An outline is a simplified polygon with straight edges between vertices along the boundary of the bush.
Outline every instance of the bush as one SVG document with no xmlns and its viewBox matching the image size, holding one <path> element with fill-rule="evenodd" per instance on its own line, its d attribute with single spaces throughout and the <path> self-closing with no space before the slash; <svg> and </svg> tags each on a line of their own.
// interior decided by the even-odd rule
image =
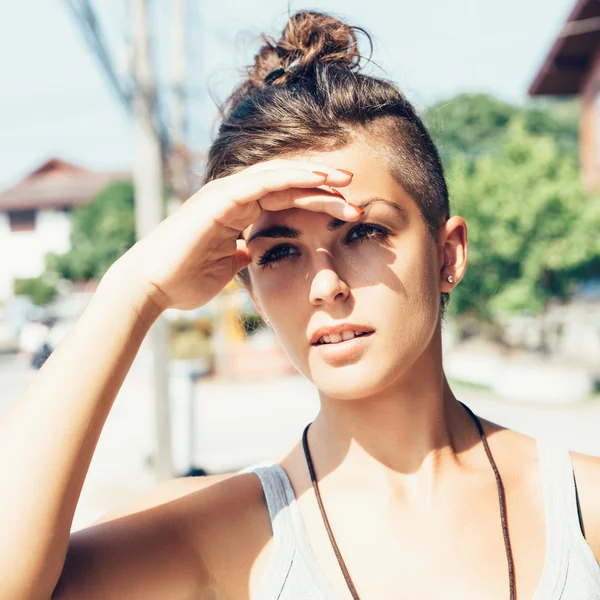
<svg viewBox="0 0 600 600">
<path fill-rule="evenodd" d="M 28 296 L 34 304 L 38 306 L 45 306 L 55 299 L 57 295 L 57 291 L 56 284 L 48 282 L 43 276 L 36 278 L 27 278 L 15 279 L 14 284 L 14 294 L 18 296 Z"/>
</svg>

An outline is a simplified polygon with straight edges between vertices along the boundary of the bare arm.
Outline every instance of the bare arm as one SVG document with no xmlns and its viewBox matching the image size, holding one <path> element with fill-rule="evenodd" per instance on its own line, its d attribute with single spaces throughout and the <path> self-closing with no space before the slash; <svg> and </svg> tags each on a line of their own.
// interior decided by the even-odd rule
<svg viewBox="0 0 600 600">
<path fill-rule="evenodd" d="M 35 376 L 22 396 L 0 420 L 0 480 L 3 491 L 0 498 L 0 597 L 5 600 L 48 599 L 59 578 L 65 558 L 73 516 L 95 447 L 109 412 L 145 336 L 160 313 L 144 296 L 127 286 L 117 273 L 109 271 L 77 324 Z"/>
</svg>

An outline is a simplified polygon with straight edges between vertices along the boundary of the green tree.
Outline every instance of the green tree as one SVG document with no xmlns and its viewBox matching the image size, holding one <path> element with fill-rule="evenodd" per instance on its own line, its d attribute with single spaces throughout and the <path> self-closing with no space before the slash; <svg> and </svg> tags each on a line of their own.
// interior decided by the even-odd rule
<svg viewBox="0 0 600 600">
<path fill-rule="evenodd" d="M 485 94 L 470 94 L 464 93 L 450 99 L 437 102 L 426 109 L 423 115 L 423 119 L 436 143 L 444 164 L 448 165 L 454 156 L 458 155 L 472 158 L 493 151 L 497 145 L 499 137 L 503 136 L 510 119 L 521 112 L 520 108 Z"/>
<path fill-rule="evenodd" d="M 453 98 L 435 103 L 426 109 L 423 114 L 423 119 L 438 147 L 444 165 L 448 167 L 454 156 L 468 157 L 471 162 L 477 157 L 495 152 L 500 141 L 507 135 L 510 122 L 516 118 L 522 118 L 525 130 L 534 135 L 552 135 L 560 151 L 575 155 L 578 151 L 578 123 L 581 103 L 576 99 L 535 101 L 523 106 L 511 104 L 486 94 L 475 94 L 463 93 Z"/>
<path fill-rule="evenodd" d="M 71 250 L 62 256 L 51 252 L 46 257 L 46 267 L 48 271 L 56 273 L 64 279 L 75 281 L 84 281 L 90 279 L 100 279 L 112 264 L 135 243 L 134 189 L 131 182 L 119 181 L 111 184 L 101 191 L 90 205 L 74 209 L 72 215 Z"/>
<path fill-rule="evenodd" d="M 447 172 L 451 197 L 452 213 L 461 215 L 467 222 L 469 241 L 469 265 L 466 275 L 454 293 L 449 309 L 456 315 L 471 315 L 491 323 L 499 313 L 527 312 L 537 314 L 544 311 L 550 297 L 567 298 L 580 278 L 600 274 L 600 203 L 598 198 L 587 195 L 582 188 L 577 157 L 561 151 L 553 135 L 535 135 L 529 131 L 525 117 L 520 116 L 509 121 L 506 135 L 500 141 L 496 150 L 475 158 L 459 152 L 454 155 Z"/>
<path fill-rule="evenodd" d="M 28 296 L 35 305 L 40 306 L 45 306 L 55 299 L 57 293 L 56 282 L 48 281 L 46 277 L 43 276 L 35 278 L 19 278 L 14 280 L 14 294 L 20 296 Z"/>
</svg>

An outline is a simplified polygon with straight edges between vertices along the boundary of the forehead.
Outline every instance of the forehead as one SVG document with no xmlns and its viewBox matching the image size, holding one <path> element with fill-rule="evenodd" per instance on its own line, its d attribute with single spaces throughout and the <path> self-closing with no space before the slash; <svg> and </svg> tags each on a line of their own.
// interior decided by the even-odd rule
<svg viewBox="0 0 600 600">
<path fill-rule="evenodd" d="M 360 139 L 338 150 L 294 155 L 290 160 L 308 162 L 351 171 L 355 175 L 350 185 L 340 189 L 348 201 L 357 204 L 362 200 L 373 197 L 379 197 L 393 200 L 410 211 L 411 198 L 395 180 L 387 162 L 372 144 Z M 277 222 L 294 220 L 298 218 L 307 219 L 323 219 L 324 215 L 320 213 L 314 213 L 297 209 L 289 209 L 275 212 L 265 211 L 258 222 L 249 227 L 243 232 L 246 239 L 257 227 Z"/>
<path fill-rule="evenodd" d="M 365 165 L 365 161 L 370 164 L 379 162 L 379 157 L 374 146 L 374 141 L 365 136 L 356 137 L 347 145 L 335 150 L 330 150 L 319 152 L 309 152 L 293 156 L 309 161 L 320 162 L 327 164 L 331 162 L 336 163 L 341 160 L 354 164 L 357 169 Z M 335 167 L 335 164 L 330 165 Z"/>
</svg>

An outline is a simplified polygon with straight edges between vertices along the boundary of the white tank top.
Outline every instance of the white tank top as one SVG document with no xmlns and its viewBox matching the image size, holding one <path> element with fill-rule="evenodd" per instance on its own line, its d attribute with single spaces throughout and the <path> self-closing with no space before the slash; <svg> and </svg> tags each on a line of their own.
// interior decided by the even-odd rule
<svg viewBox="0 0 600 600">
<path fill-rule="evenodd" d="M 539 584 L 532 600 L 600 600 L 600 567 L 582 533 L 579 518 L 578 503 L 570 453 L 566 448 L 557 446 L 549 440 L 537 438 L 545 509 L 546 537 L 546 550 L 545 563 Z M 256 593 L 252 600 L 297 600 L 301 599 L 322 600 L 341 600 L 324 575 L 311 549 L 291 484 L 284 470 L 277 463 L 264 463 L 246 468 L 242 472 L 254 472 L 261 481 L 269 511 L 273 532 L 273 547 Z"/>
</svg>

